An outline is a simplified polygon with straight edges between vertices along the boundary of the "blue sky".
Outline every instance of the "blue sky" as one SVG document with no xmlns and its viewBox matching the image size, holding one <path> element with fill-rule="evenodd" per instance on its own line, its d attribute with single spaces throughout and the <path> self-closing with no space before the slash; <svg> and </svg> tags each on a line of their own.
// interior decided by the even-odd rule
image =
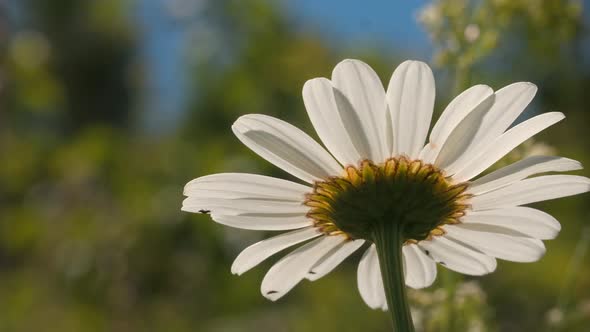
<svg viewBox="0 0 590 332">
<path fill-rule="evenodd" d="M 391 48 L 407 50 L 413 56 L 426 59 L 430 53 L 429 44 L 426 34 L 417 23 L 415 18 L 418 10 L 428 2 L 424 0 L 385 1 L 320 0 L 280 0 L 279 7 L 301 27 L 310 27 L 321 32 L 322 36 L 334 44 L 346 47 L 358 42 L 373 43 L 385 49 Z M 171 18 L 170 2 L 182 6 L 187 4 L 186 11 L 193 9 L 194 13 L 183 13 L 182 20 L 199 20 L 198 10 L 200 5 L 206 5 L 207 0 L 145 0 L 138 2 L 135 15 L 141 32 L 140 55 L 148 70 L 148 81 L 145 93 L 145 125 L 148 130 L 166 131 L 174 126 L 183 109 L 189 93 L 183 55 L 188 41 L 187 24 Z"/>
<path fill-rule="evenodd" d="M 381 1 L 325 0 L 321 1 L 313 0 L 283 0 L 283 8 L 301 24 L 309 24 L 317 28 L 326 37 L 345 45 L 360 41 L 378 43 L 386 48 L 405 49 L 412 53 L 419 55 L 429 55 L 429 42 L 426 34 L 416 22 L 416 13 L 428 2 L 424 0 Z"/>
</svg>

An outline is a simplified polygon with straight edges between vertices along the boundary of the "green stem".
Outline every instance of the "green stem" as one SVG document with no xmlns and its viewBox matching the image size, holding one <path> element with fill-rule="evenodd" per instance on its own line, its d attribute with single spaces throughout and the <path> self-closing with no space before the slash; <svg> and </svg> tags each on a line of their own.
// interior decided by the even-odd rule
<svg viewBox="0 0 590 332">
<path fill-rule="evenodd" d="M 400 224 L 393 222 L 382 222 L 373 230 L 373 241 L 376 245 L 387 302 L 395 332 L 413 332 L 414 328 L 407 298 L 403 267 L 402 248 L 404 240 L 402 234 Z"/>
<path fill-rule="evenodd" d="M 456 331 L 455 327 L 456 323 L 455 306 L 455 302 L 456 292 L 457 286 L 460 281 L 460 276 L 452 271 L 445 269 L 441 270 L 441 277 L 443 286 L 447 292 L 447 297 L 445 303 L 444 303 L 446 315 L 446 320 L 443 327 L 442 331 L 449 332 Z"/>
</svg>

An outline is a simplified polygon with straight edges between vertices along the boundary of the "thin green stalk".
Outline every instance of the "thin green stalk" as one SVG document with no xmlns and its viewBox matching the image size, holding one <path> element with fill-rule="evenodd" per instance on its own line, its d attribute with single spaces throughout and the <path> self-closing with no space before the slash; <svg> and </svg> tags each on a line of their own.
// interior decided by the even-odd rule
<svg viewBox="0 0 590 332">
<path fill-rule="evenodd" d="M 376 228 L 373 233 L 373 240 L 377 248 L 381 271 L 387 302 L 393 325 L 395 332 L 414 332 L 414 328 L 408 302 L 404 278 L 403 261 L 402 253 L 403 239 L 400 224 L 393 222 L 381 222 Z"/>
<path fill-rule="evenodd" d="M 442 331 L 447 332 L 451 332 L 456 331 L 455 303 L 455 299 L 457 286 L 460 281 L 461 277 L 453 271 L 442 269 L 441 272 L 441 277 L 443 285 L 447 293 L 447 296 L 444 305 L 445 306 L 446 318 Z"/>
</svg>

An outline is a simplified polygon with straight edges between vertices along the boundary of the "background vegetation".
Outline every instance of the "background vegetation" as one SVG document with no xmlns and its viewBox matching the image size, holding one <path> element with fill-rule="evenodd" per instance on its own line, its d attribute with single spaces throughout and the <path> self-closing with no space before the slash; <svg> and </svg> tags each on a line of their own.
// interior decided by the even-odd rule
<svg viewBox="0 0 590 332">
<path fill-rule="evenodd" d="M 182 187 L 190 178 L 221 171 L 257 172 L 291 178 L 244 148 L 230 132 L 230 125 L 240 114 L 261 113 L 277 116 L 312 132 L 300 95 L 303 82 L 312 77 L 329 76 L 334 65 L 343 58 L 360 58 L 376 68 L 385 83 L 405 52 L 404 45 L 394 45 L 394 52 L 364 47 L 341 49 L 318 37 L 318 27 L 299 27 L 271 1 L 209 1 L 204 9 L 214 36 L 203 46 L 210 50 L 194 56 L 184 70 L 191 72 L 192 98 L 175 129 L 157 133 L 142 126 L 145 109 L 145 66 L 137 56 L 138 28 L 129 16 L 131 1 L 101 0 L 23 0 L 1 5 L 0 19 L 0 331 L 369 331 L 389 331 L 388 316 L 365 307 L 356 288 L 356 259 L 351 259 L 334 273 L 312 284 L 305 282 L 276 304 L 259 295 L 259 283 L 273 260 L 239 278 L 231 275 L 228 268 L 240 249 L 268 234 L 230 229 L 211 222 L 208 217 L 181 213 Z M 417 17 L 431 38 L 435 52 L 430 60 L 437 80 L 437 115 L 456 92 L 479 82 L 497 88 L 520 79 L 535 82 L 541 89 L 526 115 L 552 110 L 563 111 L 568 118 L 513 154 L 511 159 L 527 153 L 558 153 L 590 165 L 590 93 L 590 50 L 588 18 L 580 1 L 522 0 L 459 1 L 439 0 L 428 4 Z M 590 260 L 586 254 L 590 241 L 590 208 L 588 194 L 540 205 L 562 222 L 563 229 L 558 239 L 547 242 L 548 252 L 542 260 L 532 264 L 500 263 L 496 273 L 480 278 L 466 278 L 443 272 L 434 287 L 411 293 L 417 325 L 427 331 L 585 331 L 590 324 Z"/>
</svg>

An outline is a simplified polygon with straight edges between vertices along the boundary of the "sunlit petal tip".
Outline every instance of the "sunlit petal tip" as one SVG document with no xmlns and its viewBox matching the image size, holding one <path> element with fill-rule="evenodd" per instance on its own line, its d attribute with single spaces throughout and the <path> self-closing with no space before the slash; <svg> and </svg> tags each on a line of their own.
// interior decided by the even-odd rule
<svg viewBox="0 0 590 332">
<path fill-rule="evenodd" d="M 555 114 L 556 117 L 560 119 L 557 121 L 559 121 L 566 118 L 565 114 L 561 112 L 556 111 L 554 112 L 548 112 L 551 113 Z"/>
<path fill-rule="evenodd" d="M 198 208 L 192 204 L 193 200 L 189 197 L 185 197 L 182 202 L 182 206 L 181 210 L 187 212 L 198 212 Z"/>
<path fill-rule="evenodd" d="M 530 89 L 534 91 L 536 93 L 538 90 L 538 86 L 535 84 L 531 82 L 523 82 L 528 85 Z"/>
<path fill-rule="evenodd" d="M 300 243 L 311 239 L 320 236 L 321 234 L 318 230 L 312 227 L 281 234 L 255 243 L 243 250 L 235 259 L 231 267 L 231 272 L 238 275 L 242 274 L 259 264 L 271 256 L 285 249 Z"/>
<path fill-rule="evenodd" d="M 531 82 L 527 81 L 518 81 L 520 82 L 515 82 L 507 85 L 498 90 L 498 92 L 505 90 L 512 90 L 516 92 L 531 91 L 532 91 L 536 92 L 538 89 L 537 85 Z"/>
<path fill-rule="evenodd" d="M 489 256 L 505 260 L 516 262 L 533 262 L 538 260 L 547 252 L 542 240 L 525 237 L 508 235 L 501 229 L 490 227 L 486 229 L 482 228 L 476 230 L 452 225 L 448 225 L 444 228 L 447 233 L 446 237 L 463 243 Z"/>
<path fill-rule="evenodd" d="M 590 191 L 590 179 L 582 176 L 570 175 L 545 175 L 522 180 L 501 188 L 473 197 L 471 201 L 472 210 L 477 211 L 517 206 L 569 196 L 580 194 Z"/>
<path fill-rule="evenodd" d="M 375 245 L 373 243 L 365 252 L 362 257 L 357 269 L 357 283 L 360 295 L 366 304 L 373 309 L 377 309 L 386 310 L 387 306 L 382 278 L 381 276 L 378 257 Z"/>
<path fill-rule="evenodd" d="M 332 73 L 342 70 L 343 66 L 352 65 L 356 65 L 365 66 L 373 70 L 370 66 L 363 61 L 358 59 L 349 58 L 341 60 L 334 68 Z"/>
<path fill-rule="evenodd" d="M 435 281 L 437 273 L 436 264 L 432 259 L 432 258 L 425 254 L 424 250 L 418 244 L 411 244 L 403 246 L 403 254 L 405 269 L 405 275 L 406 285 L 415 289 L 419 289 L 429 287 Z"/>
<path fill-rule="evenodd" d="M 341 62 L 335 67 L 332 73 L 332 83 L 334 87 L 334 93 L 343 124 L 347 131 L 355 148 L 363 159 L 378 160 L 384 160 L 388 154 L 390 139 L 387 135 L 389 131 L 385 123 L 387 111 L 385 103 L 385 92 L 381 80 L 372 68 L 363 61 L 349 59 Z"/>
<path fill-rule="evenodd" d="M 561 230 L 561 225 L 554 217 L 542 211 L 528 207 L 517 206 L 505 208 L 480 211 L 469 211 L 462 219 L 461 227 L 479 227 L 479 228 L 487 226 L 496 227 L 499 229 L 511 230 L 516 232 L 520 235 L 543 240 L 547 240 L 555 238 Z"/>
<path fill-rule="evenodd" d="M 447 235 L 444 236 L 434 237 L 430 240 L 420 242 L 421 247 L 425 249 L 427 255 L 439 264 L 451 270 L 468 275 L 480 276 L 491 273 L 496 269 L 497 265 L 496 259 L 477 250 L 470 246 Z"/>
<path fill-rule="evenodd" d="M 334 236 L 322 236 L 296 249 L 284 257 L 271 267 L 262 281 L 260 290 L 263 296 L 273 301 L 276 301 L 287 293 L 296 285 L 305 278 L 309 270 L 324 256 L 333 249 L 342 243 L 342 238 Z"/>
<path fill-rule="evenodd" d="M 332 83 L 331 82 L 328 78 L 322 77 L 318 77 L 307 80 L 304 84 L 302 91 L 302 95 L 304 99 L 304 103 L 306 102 L 306 98 L 312 91 L 318 89 L 316 88 L 320 86 L 323 87 L 327 87 L 331 88 L 332 87 Z"/>
<path fill-rule="evenodd" d="M 348 240 L 343 236 L 343 243 L 320 259 L 310 270 L 305 278 L 311 281 L 317 280 L 328 274 L 347 258 L 362 246 L 366 242 L 363 240 Z"/>
<path fill-rule="evenodd" d="M 468 193 L 475 195 L 480 195 L 485 193 L 511 184 L 539 173 L 556 172 L 562 172 L 573 171 L 582 169 L 581 163 L 571 159 L 555 156 L 531 156 L 526 158 L 492 172 L 469 183 Z"/>
<path fill-rule="evenodd" d="M 390 119 L 394 137 L 393 139 L 392 154 L 397 155 L 406 154 L 411 158 L 416 158 L 419 154 L 424 145 L 429 129 L 433 111 L 435 95 L 435 86 L 433 72 L 425 62 L 410 60 L 399 65 L 392 75 L 386 92 L 387 103 L 391 114 Z"/>
<path fill-rule="evenodd" d="M 184 196 L 188 196 L 188 192 L 189 188 L 191 188 L 195 183 L 197 179 L 194 179 L 188 182 L 187 182 L 183 188 L 183 194 Z"/>
<path fill-rule="evenodd" d="M 252 114 L 245 114 L 240 116 L 236 119 L 232 125 L 232 129 L 236 130 L 234 131 L 242 132 L 248 129 L 244 127 L 244 121 L 246 121 L 254 116 L 259 115 L 255 113 L 250 113 Z"/>
</svg>

